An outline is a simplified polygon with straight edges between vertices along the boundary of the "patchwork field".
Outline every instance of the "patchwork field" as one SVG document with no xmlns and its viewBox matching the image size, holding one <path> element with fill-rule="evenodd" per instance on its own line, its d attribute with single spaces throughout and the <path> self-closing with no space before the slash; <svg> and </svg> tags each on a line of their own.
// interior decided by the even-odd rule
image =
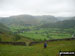
<svg viewBox="0 0 75 56">
<path fill-rule="evenodd" d="M 19 34 L 28 38 L 32 39 L 36 41 L 40 40 L 41 41 L 46 40 L 57 39 L 70 38 L 71 38 L 74 32 L 74 28 L 63 29 L 57 28 L 39 28 L 36 26 L 31 26 L 27 27 L 21 26 L 14 26 L 16 27 L 12 27 L 10 28 L 13 33 Z"/>
</svg>

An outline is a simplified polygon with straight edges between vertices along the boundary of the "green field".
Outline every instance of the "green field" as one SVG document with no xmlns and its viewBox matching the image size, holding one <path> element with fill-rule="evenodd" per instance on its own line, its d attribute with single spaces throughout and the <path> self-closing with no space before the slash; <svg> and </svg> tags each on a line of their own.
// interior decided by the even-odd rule
<svg viewBox="0 0 75 56">
<path fill-rule="evenodd" d="M 43 47 L 43 43 L 41 43 L 31 46 L 20 46 L 6 45 L 0 44 L 0 56 L 58 56 L 60 50 L 63 51 L 75 51 L 75 40 L 72 40 L 68 41 L 60 41 L 48 42 L 48 46 L 45 50 Z"/>
<path fill-rule="evenodd" d="M 40 40 L 46 40 L 57 39 L 70 38 L 71 38 L 73 33 L 74 33 L 74 28 L 61 29 L 59 28 L 39 28 L 36 26 L 31 26 L 27 27 L 21 26 L 13 26 L 15 27 L 11 26 L 10 28 L 12 32 L 18 32 L 16 33 L 29 38 L 37 41 Z"/>
</svg>

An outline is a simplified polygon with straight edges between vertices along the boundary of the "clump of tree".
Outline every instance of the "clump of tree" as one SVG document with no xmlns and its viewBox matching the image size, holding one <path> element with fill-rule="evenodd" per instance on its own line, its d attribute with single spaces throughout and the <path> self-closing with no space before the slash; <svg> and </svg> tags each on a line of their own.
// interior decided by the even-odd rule
<svg viewBox="0 0 75 56">
<path fill-rule="evenodd" d="M 12 39 L 15 41 L 22 39 L 21 38 L 21 36 L 16 34 L 14 38 Z"/>
<path fill-rule="evenodd" d="M 48 39 L 44 38 L 44 42 L 45 41 Z"/>
<path fill-rule="evenodd" d="M 0 41 L 1 43 L 2 39 L 0 36 Z"/>
</svg>

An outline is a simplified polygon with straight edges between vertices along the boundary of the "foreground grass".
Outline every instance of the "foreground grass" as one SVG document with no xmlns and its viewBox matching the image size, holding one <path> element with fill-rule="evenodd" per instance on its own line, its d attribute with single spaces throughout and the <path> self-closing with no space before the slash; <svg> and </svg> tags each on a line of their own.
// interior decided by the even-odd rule
<svg viewBox="0 0 75 56">
<path fill-rule="evenodd" d="M 60 50 L 63 51 L 75 51 L 75 40 L 71 40 L 69 41 L 60 41 L 48 42 L 48 46 L 45 50 L 43 47 L 43 43 L 38 44 L 31 46 L 18 46 L 8 45 L 4 45 L 0 44 L 0 56 L 58 56 Z"/>
</svg>

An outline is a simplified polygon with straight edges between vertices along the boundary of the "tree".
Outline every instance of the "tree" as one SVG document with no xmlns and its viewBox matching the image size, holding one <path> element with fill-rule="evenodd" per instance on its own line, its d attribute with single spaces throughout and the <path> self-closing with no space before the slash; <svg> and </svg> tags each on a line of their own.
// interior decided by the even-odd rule
<svg viewBox="0 0 75 56">
<path fill-rule="evenodd" d="M 44 38 L 44 41 L 46 41 L 46 38 Z"/>
<path fill-rule="evenodd" d="M 20 40 L 21 38 L 21 36 L 17 35 L 15 35 L 14 41 Z"/>
<path fill-rule="evenodd" d="M 1 43 L 2 39 L 0 36 L 0 41 Z"/>
</svg>

